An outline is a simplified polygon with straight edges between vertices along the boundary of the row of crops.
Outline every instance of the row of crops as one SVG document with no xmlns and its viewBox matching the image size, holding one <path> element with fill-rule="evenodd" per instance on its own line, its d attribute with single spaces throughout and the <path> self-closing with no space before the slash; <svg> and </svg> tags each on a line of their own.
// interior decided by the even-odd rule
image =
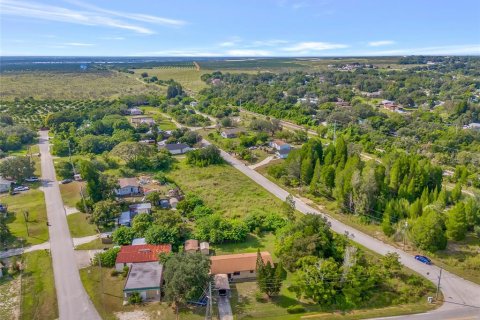
<svg viewBox="0 0 480 320">
<path fill-rule="evenodd" d="M 6 114 L 12 116 L 15 122 L 31 127 L 37 128 L 42 125 L 45 115 L 55 112 L 69 109 L 82 111 L 82 110 L 106 107 L 112 104 L 112 101 L 104 100 L 75 100 L 71 101 L 65 100 L 33 100 L 16 101 L 0 101 L 0 114 Z"/>
</svg>

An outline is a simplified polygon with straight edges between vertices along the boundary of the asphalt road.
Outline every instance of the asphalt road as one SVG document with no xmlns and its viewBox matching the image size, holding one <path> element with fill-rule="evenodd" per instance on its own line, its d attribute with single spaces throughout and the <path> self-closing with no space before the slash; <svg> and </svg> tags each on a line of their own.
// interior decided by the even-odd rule
<svg viewBox="0 0 480 320">
<path fill-rule="evenodd" d="M 93 304 L 89 298 L 81 282 L 75 258 L 72 239 L 70 235 L 63 203 L 58 183 L 56 179 L 53 161 L 49 148 L 48 135 L 48 131 L 41 131 L 39 144 L 41 156 L 42 177 L 48 220 L 51 226 L 49 228 L 50 244 L 56 291 L 57 298 L 59 309 L 59 319 L 62 320 L 99 320 L 100 317 Z"/>
<path fill-rule="evenodd" d="M 444 296 L 445 303 L 439 308 L 435 310 L 424 314 L 395 317 L 397 319 L 426 319 L 430 320 L 445 319 L 460 319 L 464 320 L 471 319 L 480 319 L 480 286 L 444 270 L 443 269 L 440 288 Z M 417 272 L 432 282 L 436 285 L 438 281 L 439 272 L 439 268 L 435 266 L 430 266 L 419 262 L 411 255 L 405 252 L 346 225 L 339 221 L 332 218 L 326 214 L 308 205 L 298 198 L 294 197 L 297 210 L 305 214 L 309 213 L 320 214 L 326 217 L 331 224 L 332 231 L 342 234 L 348 232 L 352 240 L 377 253 L 384 255 L 390 252 L 395 252 L 399 254 L 402 264 L 411 269 Z M 233 166 L 277 197 L 284 201 L 289 193 L 277 185 L 224 151 L 221 152 L 222 157 Z M 211 144 L 207 141 L 203 140 L 203 144 Z"/>
</svg>

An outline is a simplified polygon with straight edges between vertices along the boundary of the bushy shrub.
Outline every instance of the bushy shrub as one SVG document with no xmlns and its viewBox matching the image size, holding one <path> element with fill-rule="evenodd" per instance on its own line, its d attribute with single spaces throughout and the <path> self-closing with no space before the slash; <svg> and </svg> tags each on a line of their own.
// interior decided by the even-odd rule
<svg viewBox="0 0 480 320">
<path fill-rule="evenodd" d="M 93 261 L 93 265 L 100 265 L 100 263 L 102 267 L 105 267 L 110 268 L 115 266 L 115 264 L 116 258 L 120 249 L 119 247 L 115 247 L 103 252 L 97 253 L 94 257 Z"/>
<path fill-rule="evenodd" d="M 130 304 L 138 304 L 142 303 L 142 298 L 138 292 L 134 292 L 129 296 L 128 300 Z"/>
<path fill-rule="evenodd" d="M 304 307 L 300 305 L 298 305 L 288 306 L 287 311 L 288 313 L 293 314 L 304 313 L 306 311 Z"/>
</svg>

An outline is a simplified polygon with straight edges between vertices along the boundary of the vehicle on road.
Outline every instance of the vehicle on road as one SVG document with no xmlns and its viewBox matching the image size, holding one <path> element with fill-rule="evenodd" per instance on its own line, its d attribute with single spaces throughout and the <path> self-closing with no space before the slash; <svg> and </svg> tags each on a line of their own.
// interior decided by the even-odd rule
<svg viewBox="0 0 480 320">
<path fill-rule="evenodd" d="M 38 182 L 39 180 L 39 178 L 35 177 L 28 177 L 30 178 L 26 178 L 25 181 L 28 182 Z"/>
<path fill-rule="evenodd" d="M 12 190 L 18 192 L 22 191 L 26 191 L 29 190 L 29 187 L 25 186 L 20 186 L 16 187 Z"/>
<path fill-rule="evenodd" d="M 432 264 L 431 260 L 427 257 L 422 255 L 416 255 L 415 258 L 417 260 L 428 265 L 431 265 Z"/>
<path fill-rule="evenodd" d="M 63 179 L 65 180 L 61 180 L 60 183 L 61 184 L 67 184 L 72 182 L 74 180 L 70 179 Z"/>
</svg>

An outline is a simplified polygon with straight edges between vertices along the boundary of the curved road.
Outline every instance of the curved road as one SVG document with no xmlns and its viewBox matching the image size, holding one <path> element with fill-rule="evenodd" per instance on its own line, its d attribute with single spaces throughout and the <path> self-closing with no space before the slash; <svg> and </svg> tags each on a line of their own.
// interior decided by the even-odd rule
<svg viewBox="0 0 480 320">
<path fill-rule="evenodd" d="M 394 317 L 398 319 L 460 319 L 464 320 L 471 319 L 480 319 L 480 285 L 473 283 L 447 271 L 443 270 L 441 281 L 441 289 L 444 296 L 445 303 L 438 309 L 423 314 Z M 411 269 L 417 272 L 432 282 L 436 285 L 438 280 L 439 268 L 435 266 L 431 266 L 418 262 L 414 257 L 407 253 L 357 230 L 338 221 L 308 205 L 298 198 L 294 198 L 297 210 L 305 214 L 310 213 L 319 214 L 325 216 L 331 224 L 331 228 L 336 232 L 342 234 L 346 232 L 353 236 L 354 241 L 380 254 L 384 255 L 390 252 L 395 252 L 399 254 L 402 264 Z M 221 151 L 222 157 L 233 166 L 280 199 L 285 200 L 289 193 L 262 175 L 246 166 L 240 161 L 223 151 Z M 204 144 L 210 144 L 208 141 L 204 140 Z"/>
<path fill-rule="evenodd" d="M 387 319 L 398 319 L 405 320 L 409 319 L 436 320 L 442 319 L 461 320 L 469 320 L 480 319 L 480 285 L 473 283 L 443 269 L 440 288 L 444 297 L 444 304 L 439 308 L 426 313 L 394 317 L 390 317 Z M 348 232 L 352 240 L 377 253 L 384 255 L 390 252 L 395 252 L 399 254 L 401 263 L 410 269 L 415 271 L 436 285 L 437 286 L 440 269 L 433 265 L 427 265 L 419 262 L 411 255 L 401 250 L 372 237 L 347 225 L 308 205 L 300 199 L 294 197 L 297 210 L 305 214 L 310 213 L 319 214 L 327 218 L 331 225 L 332 230 L 340 234 L 344 234 Z M 221 150 L 222 157 L 235 168 L 250 178 L 255 182 L 277 197 L 284 201 L 289 194 L 288 192 L 256 171 L 250 168 L 229 154 Z M 212 144 L 203 138 L 202 143 L 206 145 Z M 179 127 L 187 127 L 180 124 L 172 119 L 173 122 Z"/>
<path fill-rule="evenodd" d="M 48 220 L 51 225 L 49 228 L 50 244 L 56 292 L 59 310 L 59 320 L 100 320 L 100 317 L 93 304 L 89 298 L 81 282 L 75 258 L 73 244 L 66 218 L 65 211 L 54 169 L 53 160 L 49 150 L 48 131 L 41 131 L 39 145 L 41 156 L 42 179 L 46 205 Z"/>
</svg>

